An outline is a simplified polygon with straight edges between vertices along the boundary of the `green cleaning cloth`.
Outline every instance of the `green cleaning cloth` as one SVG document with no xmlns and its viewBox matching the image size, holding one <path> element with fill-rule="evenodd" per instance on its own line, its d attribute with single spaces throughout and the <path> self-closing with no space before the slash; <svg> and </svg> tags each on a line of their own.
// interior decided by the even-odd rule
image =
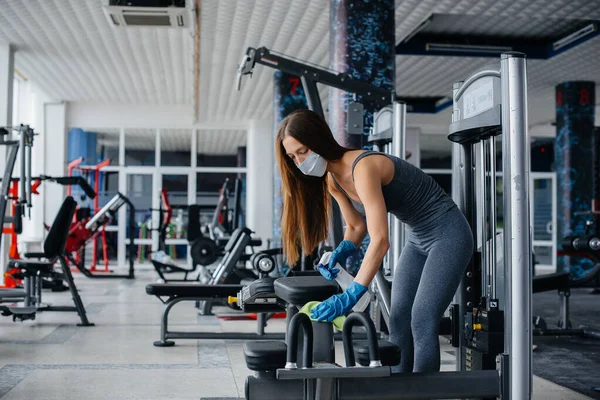
<svg viewBox="0 0 600 400">
<path fill-rule="evenodd" d="M 318 321 L 311 317 L 311 312 L 315 307 L 321 303 L 322 302 L 316 301 L 306 303 L 298 312 L 306 314 L 311 320 L 312 321 Z M 341 332 L 346 318 L 346 317 L 342 315 L 335 318 L 332 322 L 336 329 L 340 330 Z"/>
</svg>

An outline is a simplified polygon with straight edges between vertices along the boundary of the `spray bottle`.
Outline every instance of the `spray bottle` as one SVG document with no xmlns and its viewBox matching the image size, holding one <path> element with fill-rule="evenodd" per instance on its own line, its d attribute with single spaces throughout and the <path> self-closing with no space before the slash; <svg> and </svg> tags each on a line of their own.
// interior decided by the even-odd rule
<svg viewBox="0 0 600 400">
<path fill-rule="evenodd" d="M 333 270 L 337 271 L 337 275 L 335 279 L 344 292 L 351 283 L 355 279 L 337 262 L 333 269 Z M 365 310 L 368 306 L 371 299 L 371 295 L 368 290 L 358 301 L 352 310 L 356 312 L 361 312 Z M 319 262 L 319 265 L 328 265 L 331 257 L 331 252 L 324 253 Z"/>
</svg>

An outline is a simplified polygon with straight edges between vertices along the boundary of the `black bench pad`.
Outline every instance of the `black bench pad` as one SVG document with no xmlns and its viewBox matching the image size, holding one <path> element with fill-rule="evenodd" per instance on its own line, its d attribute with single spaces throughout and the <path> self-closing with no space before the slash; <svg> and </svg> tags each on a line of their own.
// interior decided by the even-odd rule
<svg viewBox="0 0 600 400">
<path fill-rule="evenodd" d="M 400 348 L 394 344 L 386 340 L 378 340 L 379 353 L 381 364 L 384 366 L 394 366 L 400 364 Z M 369 366 L 370 360 L 368 345 L 368 341 L 364 340 L 354 341 L 354 353 L 357 364 L 364 366 Z"/>
<path fill-rule="evenodd" d="M 538 276 L 533 277 L 532 282 L 532 288 L 533 293 L 536 293 L 554 290 L 559 290 L 564 291 L 569 290 L 570 284 L 570 272 L 559 272 L 556 273 Z"/>
<path fill-rule="evenodd" d="M 22 255 L 26 258 L 46 258 L 46 256 L 44 252 L 27 252 L 29 253 L 25 253 Z"/>
<path fill-rule="evenodd" d="M 270 371 L 285 367 L 287 352 L 287 347 L 284 341 L 251 341 L 244 344 L 243 349 L 246 362 L 248 369 L 255 371 Z"/>
<path fill-rule="evenodd" d="M 9 268 L 24 269 L 29 273 L 34 275 L 39 272 L 43 274 L 52 273 L 54 264 L 52 262 L 42 261 L 24 259 L 22 260 L 9 260 L 8 265 Z"/>
<path fill-rule="evenodd" d="M 329 281 L 320 276 L 310 276 L 288 277 L 277 279 L 274 285 L 276 295 L 289 304 L 301 306 L 311 301 L 322 301 L 339 292 L 339 285 L 334 281 Z"/>
<path fill-rule="evenodd" d="M 146 293 L 150 295 L 161 296 L 190 297 L 203 298 L 201 297 L 212 298 L 221 298 L 231 296 L 237 296 L 238 292 L 242 290 L 243 286 L 241 285 L 229 285 L 225 284 L 217 285 L 206 285 L 193 283 L 187 284 L 174 284 L 170 283 L 158 284 L 150 284 L 146 286 Z"/>
</svg>

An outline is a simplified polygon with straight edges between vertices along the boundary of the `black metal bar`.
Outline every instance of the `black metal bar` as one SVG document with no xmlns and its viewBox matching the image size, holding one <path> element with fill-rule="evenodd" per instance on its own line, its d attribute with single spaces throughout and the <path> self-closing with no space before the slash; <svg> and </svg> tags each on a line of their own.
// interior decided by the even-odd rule
<svg viewBox="0 0 600 400">
<path fill-rule="evenodd" d="M 82 176 L 62 177 L 58 177 L 42 176 L 37 179 L 44 180 L 53 180 L 57 183 L 61 185 L 67 185 L 65 186 L 75 185 L 79 186 L 83 191 L 89 199 L 94 199 L 97 195 L 93 188 L 89 184 Z"/>
<path fill-rule="evenodd" d="M 27 203 L 27 186 L 31 186 L 31 177 L 26 175 L 26 144 L 29 127 L 21 125 L 19 131 L 19 146 L 21 150 L 20 165 L 20 176 L 23 184 L 19 186 L 20 191 L 19 198 L 19 203 Z"/>
<path fill-rule="evenodd" d="M 325 117 L 321 101 L 319 96 L 318 89 L 316 85 L 316 82 L 311 79 L 305 75 L 302 75 L 300 78 L 303 86 L 309 109 L 319 114 L 324 118 Z"/>
<path fill-rule="evenodd" d="M 260 47 L 255 50 L 254 57 L 254 62 L 259 64 L 268 66 L 299 77 L 301 78 L 306 77 L 315 82 L 320 82 L 329 86 L 360 95 L 364 100 L 376 102 L 379 106 L 385 106 L 391 104 L 393 97 L 393 92 L 370 84 L 366 82 L 356 80 L 345 73 L 335 73 L 288 58 L 284 55 L 274 54 L 265 47 Z M 251 49 L 250 47 L 245 54 L 249 54 Z"/>
<path fill-rule="evenodd" d="M 366 330 L 369 350 L 370 362 L 373 366 L 381 366 L 380 360 L 379 351 L 374 323 L 365 312 L 354 312 L 349 315 L 344 323 L 342 332 L 345 357 L 347 367 L 355 367 L 355 361 L 352 337 L 353 335 L 352 330 L 353 326 L 362 325 Z"/>
<path fill-rule="evenodd" d="M 315 368 L 283 369 L 278 369 L 276 375 L 278 380 L 293 380 L 316 379 L 336 379 L 351 378 L 349 379 L 365 378 L 366 380 L 374 378 L 386 378 L 391 376 L 391 370 L 389 366 L 381 367 L 352 367 L 348 368 L 338 366 L 334 364 L 315 364 Z M 362 398 L 371 398 L 364 395 L 365 391 Z"/>
<path fill-rule="evenodd" d="M 9 147 L 8 157 L 7 157 L 5 166 L 4 175 L 2 181 L 1 189 L 0 194 L 0 227 L 2 227 L 5 221 L 7 205 L 8 195 L 10 187 L 10 179 L 13 171 L 17 156 L 18 150 L 18 142 L 12 141 L 8 141 L 3 143 Z M 4 235 L 0 234 L 0 246 Z"/>
<path fill-rule="evenodd" d="M 223 332 L 180 332 L 168 330 L 168 317 L 171 309 L 178 303 L 184 301 L 199 301 L 212 300 L 212 297 L 176 297 L 169 300 L 165 303 L 165 308 L 161 320 L 161 340 L 153 342 L 155 346 L 162 347 L 173 346 L 175 343 L 167 339 L 216 339 L 259 340 L 285 340 L 285 333 L 265 333 L 261 334 L 253 333 Z"/>
<path fill-rule="evenodd" d="M 585 336 L 585 332 L 584 329 L 533 329 L 533 335 L 536 336 Z"/>
<path fill-rule="evenodd" d="M 49 306 L 51 305 L 43 307 L 37 308 L 36 312 L 78 312 L 77 307 L 73 306 Z"/>
<path fill-rule="evenodd" d="M 79 315 L 82 323 L 77 326 L 93 326 L 94 324 L 89 322 L 84 305 L 76 287 L 74 281 L 70 268 L 63 255 L 59 255 L 58 259 L 60 264 L 63 271 L 64 280 L 66 281 L 72 296 L 75 307 L 74 307 Z"/>
<path fill-rule="evenodd" d="M 286 337 L 287 351 L 286 368 L 297 368 L 298 339 L 299 329 L 302 328 L 303 334 L 303 353 L 302 364 L 303 368 L 312 368 L 313 344 L 313 334 L 312 325 L 310 319 L 306 314 L 298 313 L 291 320 L 288 326 Z"/>
<path fill-rule="evenodd" d="M 135 278 L 134 266 L 135 252 L 133 242 L 134 242 L 135 228 L 135 207 L 131 201 L 127 197 L 120 193 L 119 193 L 129 208 L 128 231 L 129 231 L 130 243 L 128 254 L 129 262 L 129 270 L 128 274 L 125 278 L 131 279 Z"/>
<path fill-rule="evenodd" d="M 600 339 L 600 330 L 588 327 L 583 327 L 584 336 L 588 338 L 599 339 Z"/>
<path fill-rule="evenodd" d="M 241 332 L 178 332 L 170 331 L 165 335 L 165 339 L 212 339 L 235 340 L 282 340 L 286 337 L 284 333 L 266 333 L 262 335 L 258 335 L 255 333 L 247 332 L 249 333 Z"/>
<path fill-rule="evenodd" d="M 234 198 L 233 221 L 233 225 L 231 229 L 232 232 L 237 229 L 240 225 L 240 220 L 241 203 L 242 185 L 242 181 L 240 178 L 236 178 L 234 185 Z"/>
<path fill-rule="evenodd" d="M 493 370 L 483 370 L 479 371 L 462 371 L 395 374 L 386 378 L 354 379 L 339 379 L 338 384 L 339 399 L 347 400 L 355 400 L 368 398 L 370 400 L 427 399 L 446 399 L 495 398 L 500 396 L 500 372 Z M 368 369 L 372 368 L 356 368 L 356 370 Z"/>
</svg>

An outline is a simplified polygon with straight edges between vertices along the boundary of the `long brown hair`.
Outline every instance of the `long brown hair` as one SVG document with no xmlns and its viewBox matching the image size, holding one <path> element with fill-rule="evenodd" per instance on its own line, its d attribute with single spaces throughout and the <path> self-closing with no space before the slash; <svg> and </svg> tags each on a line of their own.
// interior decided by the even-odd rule
<svg viewBox="0 0 600 400">
<path fill-rule="evenodd" d="M 339 145 L 326 122 L 319 114 L 309 110 L 301 109 L 293 112 L 283 119 L 278 127 L 275 147 L 282 183 L 282 192 L 283 208 L 281 226 L 283 249 L 288 265 L 294 266 L 299 258 L 299 245 L 305 254 L 311 254 L 319 243 L 327 238 L 331 205 L 327 187 L 326 174 L 323 178 L 304 175 L 287 155 L 282 142 L 287 135 L 292 137 L 328 161 L 339 160 L 345 152 L 350 150 Z"/>
</svg>

